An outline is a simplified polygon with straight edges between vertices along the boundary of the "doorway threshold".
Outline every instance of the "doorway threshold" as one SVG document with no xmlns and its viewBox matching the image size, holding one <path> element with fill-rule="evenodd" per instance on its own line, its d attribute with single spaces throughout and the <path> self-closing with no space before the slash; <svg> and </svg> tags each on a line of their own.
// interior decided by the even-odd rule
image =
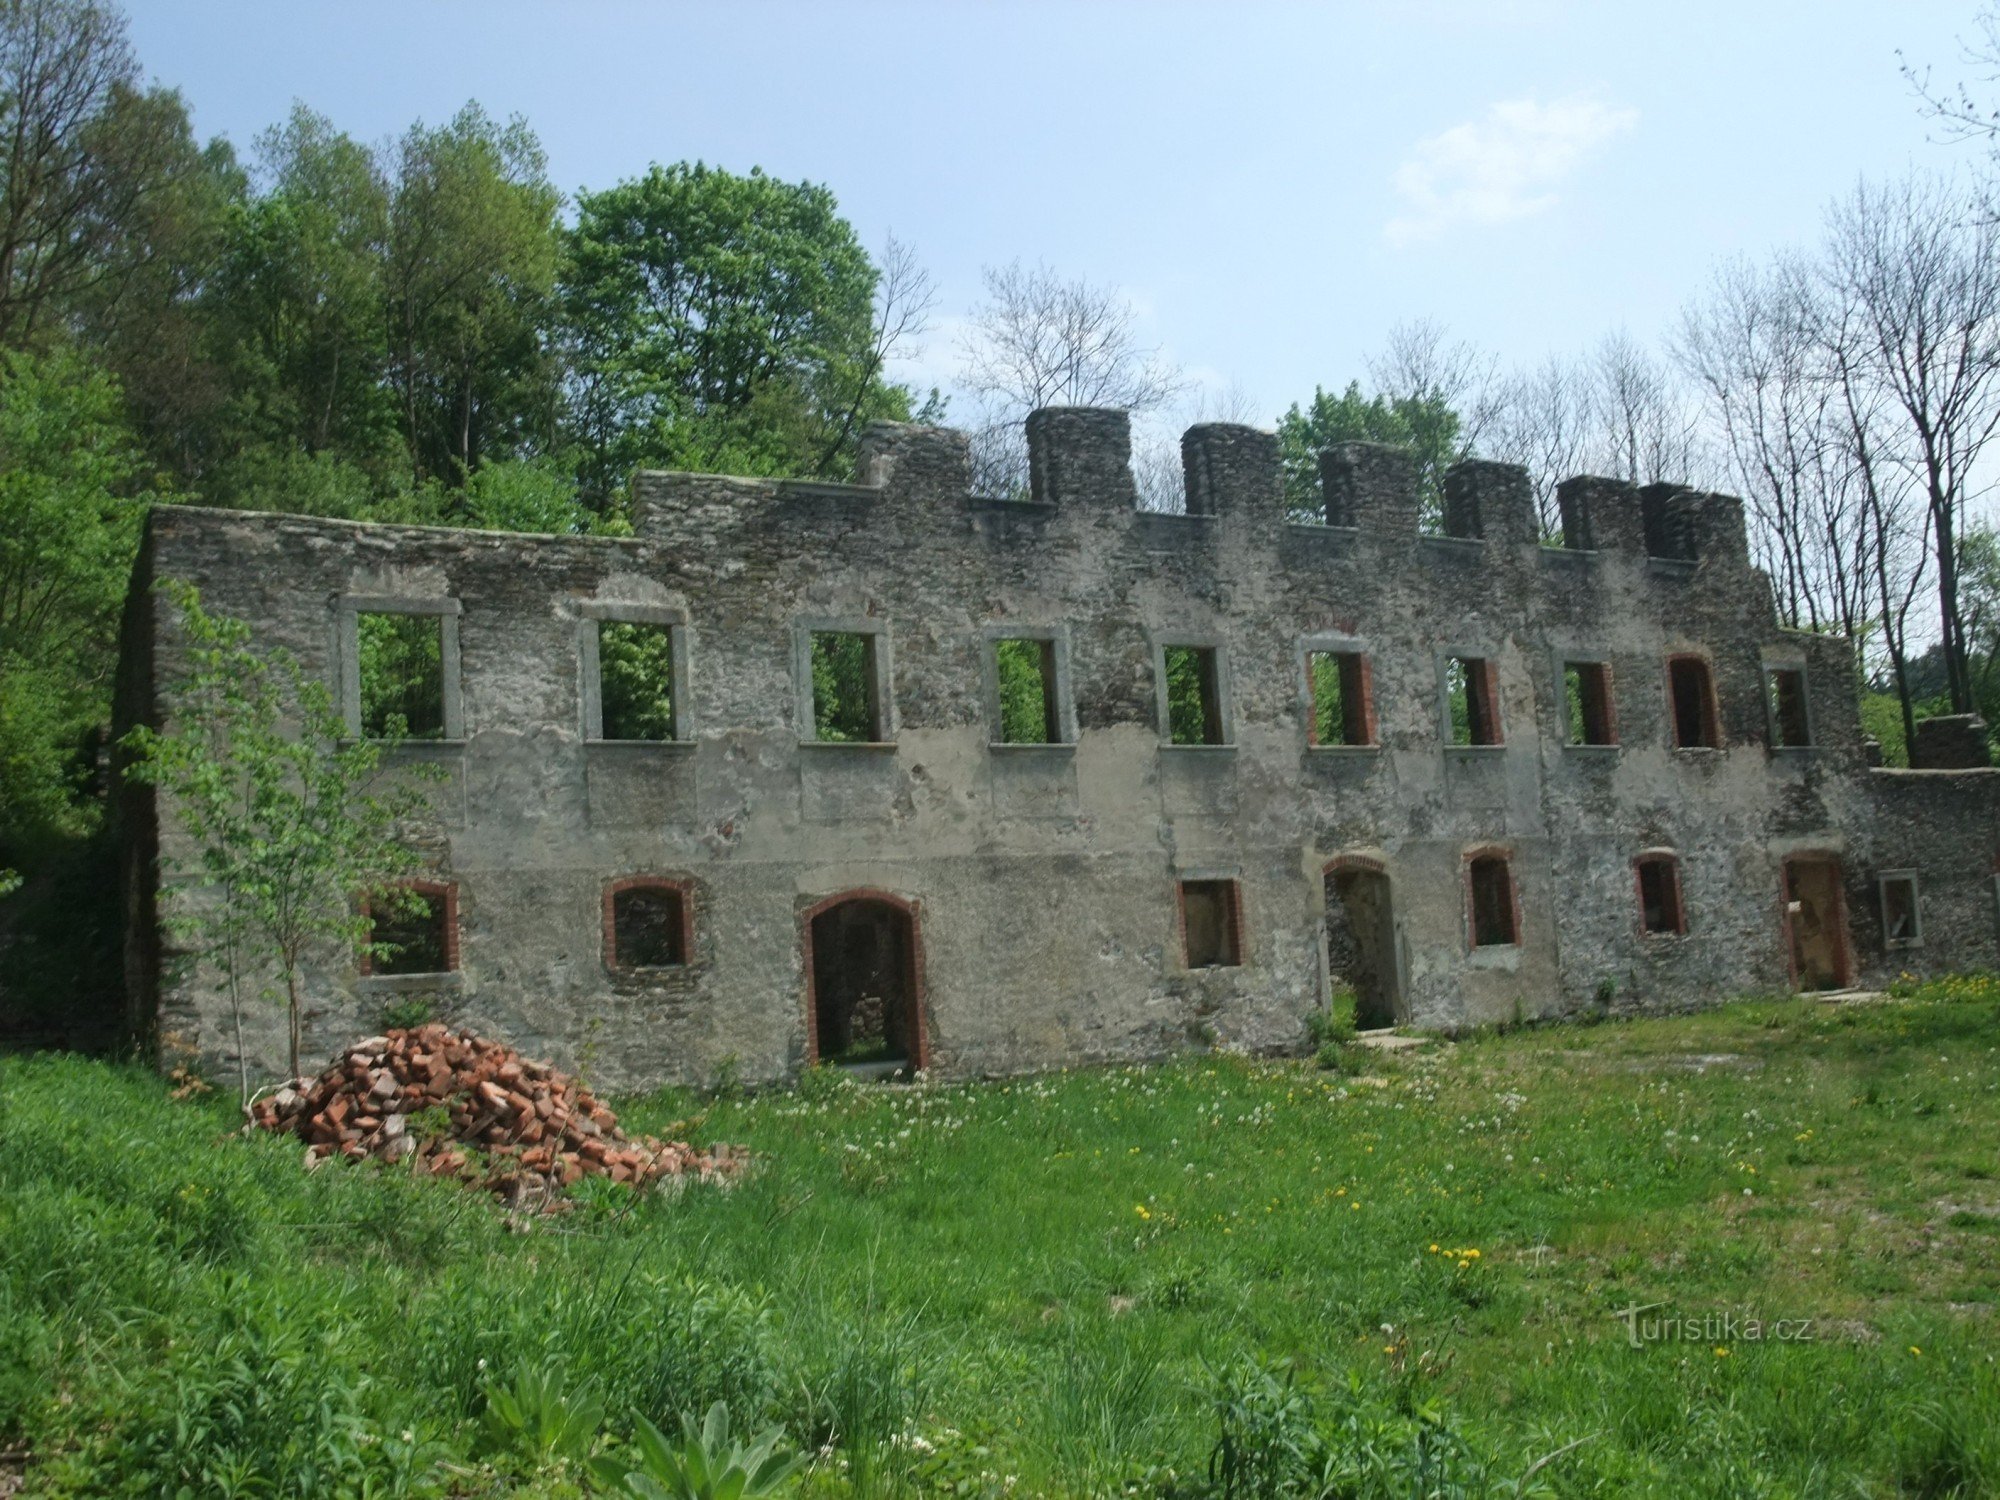
<svg viewBox="0 0 2000 1500">
<path fill-rule="evenodd" d="M 1381 1028 L 1357 1033 L 1354 1038 L 1354 1044 L 1385 1052 L 1396 1052 L 1420 1048 L 1430 1044 L 1434 1038 L 1428 1035 L 1401 1032 L 1394 1028 Z"/>
<path fill-rule="evenodd" d="M 893 1079 L 907 1071 L 910 1065 L 906 1059 L 886 1059 L 877 1061 L 835 1064 L 847 1075 L 861 1082 L 881 1082 Z"/>
</svg>

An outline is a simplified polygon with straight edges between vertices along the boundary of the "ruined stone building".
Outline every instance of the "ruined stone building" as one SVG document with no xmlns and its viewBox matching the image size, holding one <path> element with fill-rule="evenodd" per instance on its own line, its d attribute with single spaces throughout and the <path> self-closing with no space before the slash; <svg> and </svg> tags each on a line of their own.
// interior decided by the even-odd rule
<svg viewBox="0 0 2000 1500">
<path fill-rule="evenodd" d="M 1193 1045 L 1286 1049 L 1336 988 L 1354 989 L 1363 1022 L 1449 1028 L 1582 1011 L 1684 1006 L 1751 992 L 1840 986 L 2000 959 L 2000 772 L 1874 769 L 1860 731 L 1850 643 L 1780 628 L 1733 498 L 1584 478 L 1562 485 L 1560 544 L 1545 539 L 1523 470 L 1473 461 L 1447 477 L 1442 535 L 1421 535 L 1416 470 L 1403 452 L 1355 443 L 1324 455 L 1324 518 L 1288 521 L 1272 435 L 1214 423 L 1185 434 L 1186 514 L 1138 508 L 1123 413 L 1053 408 L 1030 417 L 1031 497 L 1004 501 L 971 494 L 966 441 L 953 431 L 878 424 L 849 485 L 645 472 L 634 479 L 632 539 L 529 536 L 170 507 L 153 512 L 132 595 L 120 705 L 127 721 L 170 721 L 178 649 L 173 608 L 151 585 L 176 578 L 335 685 L 355 735 L 408 725 L 391 758 L 437 764 L 423 916 L 396 919 L 389 961 L 326 953 L 312 966 L 309 1056 L 376 1027 L 388 1002 L 426 996 L 441 1014 L 621 1083 L 778 1078 L 820 1058 L 911 1064 L 959 1075 L 1158 1056 Z M 136 786 L 125 793 L 131 988 L 142 1013 L 219 1061 L 232 1046 L 214 974 L 176 958 L 160 912 L 186 850 L 173 810 Z M 282 1018 L 259 1009 L 251 1049 L 267 1072 L 282 1066 Z M 1953 725 L 1941 723 L 1917 748 L 1949 763 Z M 420 663 L 414 682 L 371 680 L 388 659 Z"/>
</svg>

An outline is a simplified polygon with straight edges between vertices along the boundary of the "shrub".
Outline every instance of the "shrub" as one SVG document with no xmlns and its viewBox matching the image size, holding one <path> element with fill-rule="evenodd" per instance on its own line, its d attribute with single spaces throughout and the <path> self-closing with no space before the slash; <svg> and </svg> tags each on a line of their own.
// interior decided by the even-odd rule
<svg viewBox="0 0 2000 1500">
<path fill-rule="evenodd" d="M 1213 1409 L 1218 1432 L 1206 1471 L 1212 1492 L 1222 1500 L 1273 1500 L 1302 1494 L 1319 1448 L 1310 1401 L 1297 1386 L 1289 1364 L 1270 1365 L 1251 1358 L 1225 1369 L 1214 1377 Z"/>
<path fill-rule="evenodd" d="M 710 1407 L 700 1428 L 684 1414 L 679 1442 L 669 1440 L 652 1422 L 640 1420 L 631 1455 L 599 1459 L 592 1467 L 597 1481 L 608 1494 L 639 1500 L 754 1500 L 772 1494 L 803 1466 L 803 1459 L 782 1450 L 783 1433 L 773 1427 L 747 1442 L 732 1440 L 727 1405 L 718 1401 Z"/>
<path fill-rule="evenodd" d="M 137 1497 L 188 1495 L 256 1495 L 305 1500 L 324 1495 L 379 1494 L 418 1497 L 440 1494 L 438 1452 L 409 1429 L 379 1431 L 363 1411 L 369 1377 L 349 1373 L 345 1361 L 317 1345 L 308 1353 L 299 1336 L 250 1325 L 194 1345 L 133 1392 L 107 1433 L 96 1439 L 93 1470 L 98 1483 L 115 1478 L 116 1488 L 98 1493 Z"/>
<path fill-rule="evenodd" d="M 1314 1056 L 1314 1063 L 1320 1069 L 1354 1077 L 1366 1071 L 1369 1061 L 1368 1050 L 1353 1043 L 1328 1040 L 1320 1046 Z"/>
<path fill-rule="evenodd" d="M 383 1031 L 416 1029 L 434 1018 L 434 1007 L 428 999 L 421 997 L 405 997 L 393 1000 L 383 1005 L 378 1016 L 378 1025 Z"/>
<path fill-rule="evenodd" d="M 1309 1012 L 1306 1018 L 1306 1027 L 1309 1040 L 1317 1049 L 1348 1043 L 1357 1035 L 1356 996 L 1352 990 L 1342 989 L 1333 994 L 1327 1007 Z"/>
<path fill-rule="evenodd" d="M 822 1062 L 803 1070 L 798 1077 L 797 1090 L 803 1100 L 813 1103 L 829 1102 L 855 1092 L 859 1087 L 857 1081 L 842 1068 L 834 1064 Z"/>
<path fill-rule="evenodd" d="M 1335 1496 L 1350 1500 L 1394 1500 L 1419 1495 L 1429 1500 L 1466 1500 L 1499 1492 L 1524 1495 L 1538 1492 L 1527 1484 L 1501 1485 L 1479 1453 L 1433 1404 L 1400 1410 L 1370 1394 L 1358 1374 L 1332 1394 L 1330 1419 L 1321 1421 L 1311 1398 L 1286 1366 L 1244 1361 L 1216 1377 L 1214 1404 L 1218 1434 L 1207 1469 L 1211 1492 L 1219 1500 L 1317 1500 Z"/>
<path fill-rule="evenodd" d="M 554 1362 L 534 1364 L 525 1361 L 515 1367 L 510 1380 L 487 1385 L 481 1425 L 491 1452 L 522 1460 L 533 1466 L 587 1459 L 603 1425 L 604 1407 L 591 1381 L 568 1385 L 562 1367 Z"/>
</svg>

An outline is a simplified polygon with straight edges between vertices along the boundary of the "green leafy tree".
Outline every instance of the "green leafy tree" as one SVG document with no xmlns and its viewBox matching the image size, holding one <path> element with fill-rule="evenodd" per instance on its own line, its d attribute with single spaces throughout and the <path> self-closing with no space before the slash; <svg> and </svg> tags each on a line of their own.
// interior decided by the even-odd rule
<svg viewBox="0 0 2000 1500">
<path fill-rule="evenodd" d="M 559 254 L 558 193 L 547 178 L 545 154 L 524 120 L 495 123 L 474 103 L 443 127 L 412 126 L 393 153 L 384 285 L 388 378 L 399 408 L 413 481 L 439 476 L 459 482 L 487 457 L 509 457 L 552 431 L 556 381 L 546 337 Z"/>
<path fill-rule="evenodd" d="M 1043 744 L 1050 739 L 1046 649 L 1042 642 L 1026 639 L 1001 639 L 994 646 L 1000 703 L 1002 741 L 1012 744 Z"/>
<path fill-rule="evenodd" d="M 877 731 L 872 717 L 871 648 L 867 636 L 855 633 L 817 632 L 811 638 L 811 662 L 815 715 L 815 739 L 839 742 L 867 742 L 876 739 Z"/>
<path fill-rule="evenodd" d="M 201 291 L 213 269 L 227 202 L 241 184 L 226 142 L 200 147 L 178 92 L 145 85 L 117 6 L 92 0 L 12 0 L 0 6 L 0 270 L 0 349 L 37 350 L 74 340 L 120 380 L 134 426 L 166 462 L 175 463 L 195 429 L 220 407 L 224 393 L 204 350 Z"/>
<path fill-rule="evenodd" d="M 1967 671 L 1975 709 L 1995 728 L 2000 730 L 2000 534 L 1985 526 L 1966 530 L 1959 539 L 1959 579 L 1968 655 Z"/>
<path fill-rule="evenodd" d="M 586 496 L 600 506 L 632 468 L 648 465 L 787 475 L 844 476 L 858 428 L 873 417 L 908 418 L 908 393 L 882 381 L 875 304 L 878 274 L 826 187 L 681 163 L 579 197 L 561 290 L 571 345 L 571 420 L 582 449 Z"/>
<path fill-rule="evenodd" d="M 1324 508 L 1318 457 L 1321 450 L 1346 441 L 1372 441 L 1411 448 L 1418 461 L 1421 511 L 1428 522 L 1441 512 L 1443 472 L 1461 457 L 1460 418 L 1440 396 L 1433 394 L 1406 397 L 1366 396 L 1357 381 L 1336 396 L 1319 387 L 1304 408 L 1295 402 L 1279 420 L 1277 427 L 1288 511 L 1296 518 L 1309 521 L 1323 518 Z"/>
<path fill-rule="evenodd" d="M 398 825 L 424 808 L 422 775 L 382 782 L 382 743 L 366 738 L 344 742 L 345 728 L 326 687 L 283 650 L 259 654 L 244 623 L 206 613 L 191 586 L 163 584 L 175 605 L 187 669 L 173 691 L 170 728 L 137 727 L 124 740 L 128 777 L 164 790 L 181 820 L 192 855 L 174 874 L 207 887 L 174 918 L 223 972 L 231 1004 L 244 1101 L 249 1097 L 248 1066 L 242 1031 L 246 987 L 277 968 L 288 1019 L 288 1068 L 294 1078 L 301 1074 L 301 967 L 309 952 L 322 943 L 373 949 L 369 912 L 409 910 L 417 903 L 397 882 L 420 868 L 420 857 L 397 837 Z"/>
<path fill-rule="evenodd" d="M 629 535 L 629 527 L 612 524 L 580 505 L 576 478 L 553 459 L 506 459 L 484 463 L 467 479 L 457 505 L 461 524 L 480 529 L 565 535 L 588 533 Z"/>
<path fill-rule="evenodd" d="M 1324 654 L 1314 652 L 1308 658 L 1313 704 L 1315 744 L 1332 746 L 1346 744 L 1350 710 L 1359 711 L 1359 705 L 1350 705 L 1346 700 L 1341 670 L 1336 659 Z"/>
<path fill-rule="evenodd" d="M 1208 674 L 1212 669 L 1201 651 L 1187 646 L 1169 646 L 1164 653 L 1170 739 L 1175 745 L 1194 745 L 1218 742 L 1219 727 L 1213 720 Z"/>
<path fill-rule="evenodd" d="M 373 740 L 442 739 L 445 729 L 441 622 L 436 616 L 393 613 L 364 613 L 357 618 L 357 649 L 361 696 L 360 709 L 362 736 Z"/>
<path fill-rule="evenodd" d="M 672 640 L 669 628 L 639 622 L 605 621 L 599 625 L 599 668 L 604 734 L 606 739 L 667 741 L 675 738 L 675 708 L 672 692 Z"/>
<path fill-rule="evenodd" d="M 258 140 L 258 175 L 264 190 L 238 203 L 229 220 L 227 252 L 209 296 L 232 387 L 231 435 L 238 448 L 337 457 L 380 473 L 401 449 L 394 397 L 386 383 L 387 333 L 383 308 L 390 191 L 373 153 L 300 105 L 285 123 L 266 132 Z"/>
<path fill-rule="evenodd" d="M 108 712 L 118 613 L 148 496 L 137 488 L 138 463 L 115 381 L 72 352 L 58 347 L 41 355 L 17 352 L 0 356 L 0 841 L 15 842 L 40 834 L 82 831 L 93 813 L 76 799 L 78 750 Z"/>
<path fill-rule="evenodd" d="M 23 349 L 60 334 L 68 317 L 90 299 L 119 290 L 120 282 L 147 258 L 155 199 L 172 191 L 175 174 L 190 165 L 184 108 L 173 91 L 145 89 L 118 9 L 94 0 L 10 0 L 0 7 L 0 179 L 7 187 L 0 195 L 0 347 Z"/>
</svg>

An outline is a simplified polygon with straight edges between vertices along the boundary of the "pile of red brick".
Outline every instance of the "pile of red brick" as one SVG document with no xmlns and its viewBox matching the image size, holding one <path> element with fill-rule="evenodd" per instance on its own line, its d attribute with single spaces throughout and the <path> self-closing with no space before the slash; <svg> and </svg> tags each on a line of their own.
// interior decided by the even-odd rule
<svg viewBox="0 0 2000 1500">
<path fill-rule="evenodd" d="M 729 1177 L 742 1170 L 746 1153 L 726 1146 L 700 1150 L 684 1143 L 626 1136 L 612 1111 L 569 1077 L 497 1043 L 432 1024 L 366 1039 L 352 1047 L 322 1075 L 259 1100 L 252 1111 L 259 1126 L 302 1137 L 314 1162 L 334 1155 L 399 1161 L 414 1156 L 419 1169 L 478 1183 L 511 1199 L 558 1192 L 590 1174 L 642 1187 L 665 1179 Z"/>
</svg>

